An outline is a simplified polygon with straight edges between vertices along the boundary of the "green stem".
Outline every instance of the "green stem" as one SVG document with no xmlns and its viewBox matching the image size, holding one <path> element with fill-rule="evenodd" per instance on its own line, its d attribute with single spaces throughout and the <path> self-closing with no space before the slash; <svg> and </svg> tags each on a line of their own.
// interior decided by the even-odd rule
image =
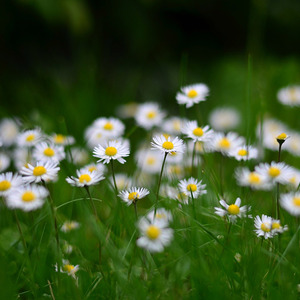
<svg viewBox="0 0 300 300">
<path fill-rule="evenodd" d="M 137 203 L 135 199 L 133 203 L 135 212 L 136 220 L 138 220 L 137 207 Z"/>
<path fill-rule="evenodd" d="M 92 199 L 89 189 L 89 188 L 88 186 L 84 186 L 84 187 L 86 190 L 90 200 L 90 202 L 92 206 L 95 217 L 98 221 L 98 218 L 99 220 L 96 208 L 93 200 Z"/>
<path fill-rule="evenodd" d="M 114 185 L 116 195 L 118 195 L 118 190 L 115 177 L 114 168 L 113 160 L 111 160 L 111 166 L 112 174 Z"/>
<path fill-rule="evenodd" d="M 196 147 L 196 143 L 198 142 L 194 142 L 193 150 L 192 155 L 192 168 L 191 173 L 193 177 L 195 167 L 194 164 L 195 157 Z"/>
</svg>

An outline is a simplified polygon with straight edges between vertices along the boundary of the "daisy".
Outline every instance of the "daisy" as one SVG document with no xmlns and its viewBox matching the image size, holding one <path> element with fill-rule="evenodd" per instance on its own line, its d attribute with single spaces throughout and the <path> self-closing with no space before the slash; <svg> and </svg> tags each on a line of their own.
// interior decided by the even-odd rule
<svg viewBox="0 0 300 300">
<path fill-rule="evenodd" d="M 205 191 L 206 185 L 206 184 L 201 185 L 202 181 L 201 179 L 198 183 L 198 180 L 192 177 L 191 176 L 188 180 L 184 179 L 179 181 L 179 190 L 183 193 L 187 194 L 190 198 L 191 194 L 193 198 L 197 198 L 197 197 L 207 193 L 206 189 Z"/>
<path fill-rule="evenodd" d="M 291 171 L 288 176 L 287 178 L 288 182 L 288 184 L 292 186 L 295 189 L 297 189 L 300 183 L 300 172 L 299 170 L 292 167 L 291 166 Z"/>
<path fill-rule="evenodd" d="M 266 176 L 270 182 L 274 184 L 275 183 L 287 184 L 288 183 L 288 179 L 292 171 L 291 167 L 286 165 L 285 163 L 281 162 L 278 163 L 273 161 L 271 164 L 266 163 L 262 163 L 255 167 L 255 172 L 263 176 Z"/>
<path fill-rule="evenodd" d="M 9 192 L 15 188 L 17 188 L 23 184 L 23 182 L 22 177 L 16 174 L 15 175 L 11 172 L 6 172 L 8 173 L 4 173 L 0 174 L 0 196 L 6 196 Z"/>
<path fill-rule="evenodd" d="M 300 192 L 295 192 L 297 193 L 290 192 L 292 193 L 282 194 L 280 197 L 280 203 L 282 207 L 292 215 L 295 216 L 300 216 Z"/>
<path fill-rule="evenodd" d="M 286 87 L 279 90 L 277 94 L 278 101 L 285 105 L 294 106 L 299 106 L 300 104 L 300 86 L 295 85 L 291 85 L 291 86 Z"/>
<path fill-rule="evenodd" d="M 125 202 L 126 202 L 128 206 L 133 203 L 136 202 L 141 199 L 148 195 L 151 192 L 145 188 L 141 188 L 133 187 L 126 190 L 124 190 L 120 192 L 118 196 Z"/>
<path fill-rule="evenodd" d="M 229 156 L 233 157 L 237 160 L 239 161 L 243 160 L 244 161 L 252 159 L 256 159 L 258 156 L 258 150 L 252 146 L 243 145 L 243 146 L 238 147 L 229 152 Z"/>
<path fill-rule="evenodd" d="M 187 137 L 193 139 L 194 142 L 206 142 L 210 140 L 213 136 L 213 130 L 210 129 L 208 125 L 207 125 L 203 127 L 199 127 L 197 121 L 189 121 L 183 126 L 182 131 Z"/>
<path fill-rule="evenodd" d="M 186 175 L 185 174 L 184 166 L 183 166 L 180 164 L 167 164 L 166 166 L 166 170 L 165 174 L 170 180 L 177 179 L 177 180 L 182 178 Z"/>
<path fill-rule="evenodd" d="M 265 239 L 272 238 L 274 235 L 272 231 L 272 221 L 273 221 L 271 217 L 263 214 L 261 219 L 259 216 L 256 216 L 254 221 L 254 225 L 256 229 L 254 230 L 259 238 L 261 236 L 264 237 Z"/>
<path fill-rule="evenodd" d="M 176 95 L 176 99 L 179 105 L 180 104 L 185 104 L 187 108 L 191 107 L 195 104 L 200 102 L 205 101 L 209 93 L 209 89 L 206 84 L 201 83 L 197 83 L 199 84 L 194 84 L 183 87 L 181 89 Z"/>
<path fill-rule="evenodd" d="M 93 122 L 93 126 L 96 128 L 97 128 L 101 129 L 105 137 L 112 139 L 115 138 L 122 136 L 124 133 L 125 127 L 123 123 L 123 122 L 118 119 L 112 117 L 108 118 L 102 117 L 97 119 Z"/>
<path fill-rule="evenodd" d="M 139 229 L 142 235 L 137 241 L 137 245 L 142 248 L 144 248 L 152 252 L 162 252 L 164 249 L 164 247 L 169 245 L 173 237 L 173 230 L 165 227 L 167 226 L 156 220 L 152 221 L 148 220 L 148 218 L 144 217 L 140 219 L 138 225 Z"/>
<path fill-rule="evenodd" d="M 275 235 L 283 233 L 283 232 L 288 230 L 288 226 L 286 225 L 282 226 L 280 222 L 280 220 L 273 219 L 272 222 L 272 233 Z"/>
<path fill-rule="evenodd" d="M 290 138 L 286 140 L 285 145 L 285 150 L 286 150 L 290 153 L 295 156 L 300 156 L 300 134 L 297 132 L 290 132 Z"/>
<path fill-rule="evenodd" d="M 63 259 L 63 264 L 60 270 L 61 273 L 66 273 L 70 276 L 72 276 L 75 280 L 76 278 L 76 273 L 79 269 L 79 265 L 74 265 L 76 266 L 69 264 L 71 263 L 67 260 Z M 58 271 L 57 264 L 55 270 Z"/>
<path fill-rule="evenodd" d="M 29 163 L 34 165 L 35 161 L 32 157 L 31 152 L 29 148 L 16 148 L 14 152 L 13 153 L 13 162 L 17 170 L 21 170 L 22 168 L 22 167 L 26 166 L 26 168 Z"/>
<path fill-rule="evenodd" d="M 85 149 L 77 147 L 70 149 L 71 155 L 70 153 L 66 153 L 68 154 L 67 157 L 68 161 L 69 161 L 77 165 L 83 166 L 84 165 L 88 163 L 89 159 L 89 154 Z"/>
<path fill-rule="evenodd" d="M 65 158 L 64 146 L 59 146 L 52 144 L 48 144 L 45 142 L 43 142 L 36 145 L 33 151 L 33 157 L 38 161 L 48 161 L 59 162 Z"/>
<path fill-rule="evenodd" d="M 116 183 L 118 190 L 121 190 L 126 189 L 133 184 L 133 180 L 126 174 L 120 173 L 116 173 L 115 176 Z M 114 184 L 113 177 L 111 177 L 109 178 L 112 185 L 113 186 Z"/>
<path fill-rule="evenodd" d="M 147 217 L 150 222 L 154 222 L 154 220 L 155 220 L 158 226 L 162 226 L 165 227 L 169 225 L 173 218 L 171 213 L 165 209 L 163 208 L 158 208 L 156 211 L 156 215 L 154 210 L 150 211 L 147 215 Z"/>
<path fill-rule="evenodd" d="M 108 164 L 111 160 L 117 160 L 122 164 L 123 164 L 127 161 L 122 157 L 126 157 L 129 156 L 129 147 L 125 145 L 120 141 L 113 140 L 111 141 L 105 142 L 104 147 L 103 147 L 99 144 L 96 148 L 95 146 L 93 153 L 95 154 L 92 156 L 99 158 L 98 162 L 103 161 L 104 164 Z"/>
<path fill-rule="evenodd" d="M 5 118 L 6 119 L 2 119 L 0 123 L 0 140 L 1 140 L 3 145 L 8 147 L 15 143 L 16 141 L 17 136 L 19 132 L 19 127 L 15 121 L 13 119 Z"/>
<path fill-rule="evenodd" d="M 227 131 L 235 129 L 240 123 L 240 115 L 238 111 L 236 109 L 228 107 L 223 107 L 225 108 L 217 108 L 213 110 L 209 116 L 209 122 L 213 128 L 214 129 L 218 131 Z"/>
<path fill-rule="evenodd" d="M 163 153 L 167 153 L 176 152 L 183 153 L 185 149 L 185 146 L 182 140 L 177 137 L 173 138 L 169 137 L 162 136 L 164 135 L 158 136 L 158 135 L 153 137 L 153 142 L 151 142 L 152 148 L 150 148 L 155 150 L 157 149 L 163 152 Z"/>
<path fill-rule="evenodd" d="M 70 136 L 66 136 L 61 134 L 52 134 L 50 137 L 50 141 L 56 145 L 67 146 L 73 145 L 75 142 L 75 141 L 74 137 Z"/>
<path fill-rule="evenodd" d="M 0 172 L 2 172 L 8 168 L 10 164 L 10 159 L 6 154 L 2 153 L 0 153 Z"/>
<path fill-rule="evenodd" d="M 151 174 L 157 174 L 160 172 L 162 164 L 163 158 L 159 152 L 160 151 L 150 151 L 145 149 L 141 149 L 137 151 L 136 155 L 136 159 L 137 165 L 143 172 Z"/>
<path fill-rule="evenodd" d="M 42 133 L 40 129 L 38 127 L 37 129 L 29 130 L 23 132 L 18 134 L 17 138 L 17 142 L 18 146 L 23 147 L 29 147 L 33 146 L 37 143 L 42 139 Z"/>
<path fill-rule="evenodd" d="M 116 110 L 116 114 L 121 118 L 123 119 L 132 118 L 135 116 L 137 110 L 138 104 L 134 102 L 131 102 L 123 105 L 119 105 Z"/>
<path fill-rule="evenodd" d="M 44 199 L 48 196 L 49 192 L 48 193 L 47 189 L 42 186 L 35 185 L 33 184 L 34 185 L 29 185 L 21 186 L 17 188 L 12 190 L 7 196 L 6 199 L 6 203 L 9 208 L 14 209 L 18 208 L 23 210 L 24 211 L 30 211 L 35 210 L 41 207 L 44 203 Z"/>
<path fill-rule="evenodd" d="M 240 168 L 236 170 L 235 175 L 239 185 L 243 186 L 247 186 L 257 190 L 269 190 L 271 189 L 273 185 L 269 182 L 268 177 L 267 175 L 258 173 L 254 171 L 252 172 L 247 168 Z"/>
<path fill-rule="evenodd" d="M 77 178 L 72 176 L 71 177 L 67 177 L 66 180 L 70 185 L 78 187 L 84 187 L 88 186 L 95 185 L 100 181 L 104 179 L 104 177 L 101 172 L 96 171 L 92 171 L 92 172 L 84 170 L 78 170 L 76 171 L 77 175 Z"/>
<path fill-rule="evenodd" d="M 166 119 L 163 123 L 161 128 L 162 128 L 163 131 L 171 135 L 180 135 L 182 130 L 183 124 L 187 122 L 187 121 L 188 120 L 177 117 L 173 117 Z"/>
<path fill-rule="evenodd" d="M 19 171 L 23 176 L 23 182 L 26 183 L 33 183 L 33 182 L 37 183 L 42 181 L 47 182 L 52 181 L 56 181 L 57 177 L 57 174 L 60 169 L 60 168 L 56 162 L 44 161 L 39 161 L 34 166 L 30 164 L 27 165 L 27 167 L 21 167 L 23 168 Z"/>
<path fill-rule="evenodd" d="M 106 171 L 106 166 L 100 163 L 92 163 L 90 164 L 89 164 L 80 169 L 80 171 L 87 173 L 85 172 L 91 172 L 96 171 L 100 173 L 105 173 Z"/>
<path fill-rule="evenodd" d="M 107 138 L 104 134 L 102 128 L 98 128 L 94 126 L 89 126 L 85 131 L 84 136 L 86 141 L 89 148 L 92 149 L 98 145 L 99 144 L 103 143 Z"/>
<path fill-rule="evenodd" d="M 212 138 L 209 143 L 209 147 L 214 151 L 216 151 L 220 152 L 224 155 L 229 155 L 229 153 L 242 146 L 245 142 L 244 138 L 239 136 L 234 132 L 229 132 L 229 133 L 225 135 L 224 133 L 218 132 L 213 134 L 215 135 Z"/>
<path fill-rule="evenodd" d="M 215 213 L 220 216 L 223 217 L 228 216 L 230 222 L 235 223 L 237 219 L 237 217 L 241 218 L 246 216 L 247 212 L 248 211 L 252 208 L 247 206 L 246 205 L 241 207 L 241 199 L 239 198 L 237 198 L 234 204 L 228 205 L 224 200 L 220 200 L 219 203 L 226 209 L 215 207 Z"/>
<path fill-rule="evenodd" d="M 61 231 L 62 231 L 66 233 L 75 229 L 79 228 L 80 226 L 80 224 L 78 222 L 74 221 L 65 221 L 61 227 Z"/>
<path fill-rule="evenodd" d="M 147 130 L 151 130 L 154 126 L 158 126 L 161 124 L 165 114 L 160 108 L 158 104 L 153 102 L 146 102 L 148 103 L 141 104 L 139 105 L 135 115 L 135 118 L 137 125 Z"/>
</svg>

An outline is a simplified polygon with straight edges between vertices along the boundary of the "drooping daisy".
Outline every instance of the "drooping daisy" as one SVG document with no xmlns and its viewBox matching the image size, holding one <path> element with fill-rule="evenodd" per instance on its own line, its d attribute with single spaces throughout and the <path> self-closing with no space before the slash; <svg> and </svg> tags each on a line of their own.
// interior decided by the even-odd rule
<svg viewBox="0 0 300 300">
<path fill-rule="evenodd" d="M 165 209 L 163 208 L 158 208 L 155 214 L 155 210 L 150 211 L 147 215 L 147 217 L 150 222 L 154 222 L 155 219 L 155 221 L 159 226 L 163 226 L 164 227 L 169 225 L 173 218 L 171 213 Z"/>
<path fill-rule="evenodd" d="M 153 138 L 153 142 L 151 142 L 152 148 L 152 149 L 156 150 L 157 149 L 163 152 L 163 153 L 167 153 L 176 152 L 183 153 L 185 149 L 185 146 L 183 140 L 182 140 L 177 137 L 173 138 L 169 137 L 166 137 L 163 135 L 159 136 L 154 136 Z"/>
<path fill-rule="evenodd" d="M 235 176 L 237 180 L 239 185 L 243 186 L 247 186 L 257 190 L 269 190 L 274 186 L 270 182 L 267 175 L 258 173 L 254 171 L 251 172 L 248 168 L 238 168 L 235 173 Z"/>
<path fill-rule="evenodd" d="M 209 89 L 206 84 L 201 83 L 197 83 L 199 84 L 194 84 L 183 87 L 181 89 L 176 95 L 176 99 L 178 103 L 179 104 L 186 105 L 187 108 L 189 108 L 193 106 L 193 105 L 206 100 L 206 96 L 207 97 L 209 93 Z"/>
<path fill-rule="evenodd" d="M 42 133 L 40 129 L 38 127 L 37 129 L 29 130 L 27 130 L 18 134 L 17 138 L 17 142 L 18 146 L 23 147 L 29 147 L 33 146 L 42 140 Z"/>
<path fill-rule="evenodd" d="M 104 179 L 104 177 L 101 172 L 96 171 L 92 171 L 92 172 L 84 170 L 77 170 L 76 173 L 77 173 L 77 177 L 72 176 L 67 178 L 66 179 L 66 180 L 70 185 L 78 187 L 83 187 L 88 186 L 95 185 L 100 181 Z"/>
<path fill-rule="evenodd" d="M 146 102 L 148 103 L 141 104 L 139 105 L 135 115 L 135 118 L 137 125 L 147 130 L 149 130 L 156 126 L 160 125 L 165 115 L 165 114 L 161 109 L 157 103 L 151 102 Z"/>
<path fill-rule="evenodd" d="M 7 154 L 1 153 L 0 154 L 0 172 L 2 172 L 8 168 L 10 164 L 10 160 L 9 156 L 5 155 Z"/>
<path fill-rule="evenodd" d="M 239 136 L 234 132 L 229 132 L 229 133 L 225 135 L 224 133 L 218 132 L 213 134 L 215 135 L 212 138 L 209 143 L 209 147 L 214 151 L 220 152 L 224 155 L 229 155 L 229 153 L 242 146 L 245 142 L 244 138 Z"/>
<path fill-rule="evenodd" d="M 229 152 L 229 156 L 233 157 L 237 160 L 239 161 L 243 160 L 244 161 L 252 159 L 256 159 L 258 156 L 258 150 L 252 146 L 243 145 L 243 146 L 238 147 Z"/>
<path fill-rule="evenodd" d="M 209 141 L 213 136 L 213 130 L 210 129 L 208 125 L 207 125 L 203 127 L 199 127 L 197 121 L 187 121 L 189 122 L 185 123 L 182 129 L 182 132 L 189 138 L 193 139 L 194 142 L 204 142 L 202 143 Z"/>
<path fill-rule="evenodd" d="M 300 192 L 295 192 L 297 193 L 292 192 L 291 193 L 283 194 L 280 197 L 280 205 L 293 216 L 300 216 Z"/>
<path fill-rule="evenodd" d="M 280 234 L 283 233 L 283 232 L 288 230 L 288 226 L 286 225 L 282 226 L 280 222 L 280 220 L 274 219 L 272 221 L 272 225 L 271 229 L 273 234 L 276 235 L 280 233 Z"/>
<path fill-rule="evenodd" d="M 126 157 L 129 156 L 129 147 L 125 145 L 120 141 L 113 140 L 104 143 L 104 147 L 100 145 L 94 148 L 93 155 L 95 157 L 99 158 L 98 162 L 103 161 L 104 164 L 108 164 L 111 160 L 117 160 L 122 164 L 123 164 L 127 161 L 122 157 Z"/>
<path fill-rule="evenodd" d="M 294 85 L 290 85 L 292 86 L 288 86 L 279 90 L 277 94 L 278 101 L 285 105 L 294 106 L 300 106 L 300 86 Z"/>
<path fill-rule="evenodd" d="M 263 176 L 267 176 L 267 177 L 271 183 L 276 183 L 287 184 L 288 182 L 289 177 L 292 171 L 291 167 L 282 162 L 277 163 L 277 162 L 272 161 L 271 164 L 266 163 L 262 163 L 255 167 L 255 172 Z"/>
<path fill-rule="evenodd" d="M 0 196 L 5 196 L 12 190 L 22 185 L 23 183 L 22 177 L 17 174 L 13 174 L 12 172 L 6 172 L 8 173 L 4 173 L 0 174 Z"/>
<path fill-rule="evenodd" d="M 228 205 L 224 200 L 220 200 L 219 203 L 226 209 L 218 208 L 220 207 L 215 207 L 215 213 L 220 216 L 223 217 L 228 216 L 229 220 L 233 223 L 236 222 L 238 216 L 240 218 L 247 216 L 247 210 L 248 212 L 251 208 L 246 205 L 241 207 L 241 199 L 239 198 L 237 198 L 234 204 L 232 204 Z"/>
<path fill-rule="evenodd" d="M 75 229 L 76 229 L 80 227 L 80 223 L 79 223 L 75 221 L 65 221 L 61 227 L 61 231 L 65 232 L 66 233 Z"/>
<path fill-rule="evenodd" d="M 212 111 L 209 116 L 209 122 L 214 130 L 221 131 L 227 131 L 235 129 L 239 125 L 240 121 L 240 115 L 238 111 L 236 109 L 228 107 L 223 107 L 225 108 L 217 108 Z"/>
<path fill-rule="evenodd" d="M 197 197 L 207 193 L 206 189 L 205 191 L 206 185 L 207 184 L 201 184 L 202 182 L 202 180 L 198 181 L 198 180 L 192 177 L 191 176 L 188 180 L 184 179 L 179 181 L 179 188 L 181 192 L 187 194 L 189 198 L 190 197 L 197 198 Z"/>
<path fill-rule="evenodd" d="M 64 146 L 59 146 L 52 144 L 47 144 L 46 142 L 42 142 L 38 144 L 34 148 L 33 152 L 33 156 L 36 161 L 48 161 L 59 162 L 65 158 Z"/>
<path fill-rule="evenodd" d="M 136 156 L 137 165 L 143 172 L 151 174 L 156 174 L 160 172 L 162 164 L 163 158 L 159 152 L 160 151 L 152 151 L 144 149 L 141 149 L 137 151 Z"/>
<path fill-rule="evenodd" d="M 21 169 L 19 173 L 23 175 L 23 182 L 26 183 L 33 183 L 33 182 L 37 183 L 42 181 L 47 182 L 52 181 L 56 181 L 58 172 L 60 168 L 56 162 L 44 161 L 40 161 L 35 164 L 35 166 L 29 164 Z"/>
<path fill-rule="evenodd" d="M 167 246 L 171 243 L 173 236 L 173 229 L 167 228 L 165 224 L 161 224 L 156 218 L 151 222 L 148 218 L 144 217 L 140 219 L 138 225 L 139 229 L 142 235 L 137 241 L 138 246 L 147 250 L 151 252 L 162 252 L 166 246 Z"/>
<path fill-rule="evenodd" d="M 151 192 L 145 188 L 132 187 L 127 190 L 124 190 L 120 192 L 118 196 L 125 202 L 126 202 L 128 206 L 137 201 L 143 198 L 149 194 Z"/>
<path fill-rule="evenodd" d="M 167 133 L 171 135 L 180 135 L 183 126 L 187 121 L 188 120 L 177 117 L 171 117 L 165 120 L 164 121 L 162 125 L 162 130 Z"/>
<path fill-rule="evenodd" d="M 1 140 L 3 145 L 8 147 L 15 143 L 16 141 L 17 136 L 19 132 L 19 127 L 15 121 L 13 119 L 5 118 L 6 119 L 2 119 L 0 123 L 0 140 Z"/>
<path fill-rule="evenodd" d="M 9 208 L 14 209 L 19 208 L 17 209 L 22 209 L 24 211 L 30 211 L 35 210 L 39 208 L 43 205 L 45 201 L 44 200 L 48 195 L 49 193 L 46 188 L 34 184 L 32 185 L 19 186 L 19 187 L 14 189 L 10 192 L 8 194 L 6 198 L 6 203 Z"/>
<path fill-rule="evenodd" d="M 50 137 L 51 142 L 55 144 L 55 145 L 68 146 L 73 145 L 75 142 L 75 140 L 73 136 L 68 136 L 61 134 L 55 134 L 57 133 L 53 134 Z"/>
<path fill-rule="evenodd" d="M 259 216 L 256 216 L 254 221 L 254 225 L 256 229 L 254 230 L 259 238 L 261 236 L 264 237 L 265 239 L 272 238 L 274 235 L 272 231 L 272 221 L 273 221 L 271 217 L 263 214 L 261 219 Z"/>
</svg>

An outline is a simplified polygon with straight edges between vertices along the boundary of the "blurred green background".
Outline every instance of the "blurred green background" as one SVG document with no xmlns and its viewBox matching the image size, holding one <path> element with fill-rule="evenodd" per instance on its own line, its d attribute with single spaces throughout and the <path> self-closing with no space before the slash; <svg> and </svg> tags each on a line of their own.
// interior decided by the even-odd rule
<svg viewBox="0 0 300 300">
<path fill-rule="evenodd" d="M 186 1 L 174 0 L 170 1 L 146 0 L 130 1 L 114 0 L 110 1 L 50 0 L 3 0 L 0 5 L 0 90 L 1 116 L 15 116 L 43 123 L 44 130 L 67 131 L 77 137 L 82 137 L 83 129 L 97 117 L 115 115 L 116 105 L 133 101 L 142 102 L 150 100 L 158 101 L 171 114 L 179 114 L 180 110 L 175 100 L 175 95 L 180 86 L 191 83 L 204 82 L 211 88 L 211 97 L 202 107 L 204 116 L 214 107 L 227 104 L 236 106 L 243 112 L 250 109 L 244 105 L 249 95 L 253 114 L 266 110 L 280 119 L 278 112 L 282 112 L 283 121 L 290 119 L 291 110 L 278 104 L 276 97 L 277 90 L 286 85 L 300 83 L 299 55 L 300 51 L 300 2 L 296 0 L 257 0 L 249 1 L 231 0 L 227 1 L 213 0 Z M 294 116 L 294 127 L 300 126 Z"/>
</svg>

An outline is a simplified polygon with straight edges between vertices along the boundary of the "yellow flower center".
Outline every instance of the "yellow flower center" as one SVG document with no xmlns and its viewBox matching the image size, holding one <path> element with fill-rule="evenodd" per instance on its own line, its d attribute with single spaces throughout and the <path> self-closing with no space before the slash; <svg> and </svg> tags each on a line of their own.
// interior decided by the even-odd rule
<svg viewBox="0 0 300 300">
<path fill-rule="evenodd" d="M 298 101 L 297 100 L 297 96 L 296 89 L 295 88 L 291 88 L 290 91 L 290 98 L 292 102 Z"/>
<path fill-rule="evenodd" d="M 178 174 L 177 175 L 181 174 L 182 170 L 180 166 L 176 165 L 174 167 L 173 165 L 170 169 L 170 172 L 174 174 Z"/>
<path fill-rule="evenodd" d="M 58 134 L 54 137 L 54 141 L 56 144 L 60 144 L 64 143 L 65 139 L 65 136 L 61 135 L 63 134 Z"/>
<path fill-rule="evenodd" d="M 82 174 L 81 176 L 80 174 L 79 181 L 81 183 L 87 183 L 91 181 L 91 179 L 90 175 L 86 174 Z"/>
<path fill-rule="evenodd" d="M 23 193 L 22 197 L 22 201 L 27 202 L 33 202 L 31 201 L 35 200 L 36 196 L 35 195 L 32 191 L 27 191 Z"/>
<path fill-rule="evenodd" d="M 197 186 L 194 184 L 188 184 L 187 186 L 187 190 L 193 192 L 195 192 L 197 190 Z"/>
<path fill-rule="evenodd" d="M 238 151 L 238 155 L 241 156 L 247 156 L 248 153 L 247 150 L 243 149 L 241 149 Z"/>
<path fill-rule="evenodd" d="M 72 271 L 75 267 L 73 265 L 67 264 L 63 266 L 64 271 L 65 271 L 69 273 L 73 272 Z"/>
<path fill-rule="evenodd" d="M 231 204 L 230 206 L 229 204 L 228 210 L 229 214 L 233 215 L 237 215 L 240 211 L 240 208 L 235 204 Z"/>
<path fill-rule="evenodd" d="M 252 184 L 259 184 L 261 181 L 260 177 L 255 172 L 251 172 L 249 175 L 249 182 Z"/>
<path fill-rule="evenodd" d="M 204 132 L 203 132 L 202 128 L 198 127 L 194 129 L 193 132 L 194 135 L 200 137 L 202 136 Z"/>
<path fill-rule="evenodd" d="M 263 230 L 265 232 L 270 232 L 270 228 L 265 225 L 267 224 L 263 223 L 261 225 L 261 230 Z"/>
<path fill-rule="evenodd" d="M 280 223 L 274 222 L 272 224 L 272 229 L 280 229 L 281 228 Z"/>
<path fill-rule="evenodd" d="M 156 214 L 156 218 L 159 219 L 166 219 L 166 215 L 162 213 L 163 214 L 157 213 Z"/>
<path fill-rule="evenodd" d="M 0 182 L 0 191 L 4 191 L 8 190 L 11 186 L 11 183 L 9 181 L 5 180 L 4 180 Z"/>
<path fill-rule="evenodd" d="M 274 167 L 270 167 L 268 173 L 270 176 L 275 178 L 275 177 L 279 176 L 281 172 L 280 171 L 278 168 Z"/>
<path fill-rule="evenodd" d="M 155 159 L 151 157 L 149 157 L 146 161 L 146 162 L 148 165 L 152 165 L 155 164 Z"/>
<path fill-rule="evenodd" d="M 225 136 L 224 138 L 222 138 L 219 142 L 219 147 L 222 148 L 226 149 L 230 148 L 231 143 L 230 142 Z"/>
<path fill-rule="evenodd" d="M 131 192 L 130 194 L 129 192 L 128 199 L 132 201 L 136 199 L 137 198 L 139 198 L 139 194 L 136 192 Z"/>
<path fill-rule="evenodd" d="M 150 239 L 154 240 L 158 238 L 161 232 L 160 228 L 156 227 L 158 226 L 150 225 L 147 230 L 146 233 L 146 234 Z"/>
<path fill-rule="evenodd" d="M 114 126 L 113 125 L 112 123 L 108 122 L 102 127 L 106 130 L 112 130 Z"/>
<path fill-rule="evenodd" d="M 89 172 L 92 172 L 97 170 L 98 169 L 94 166 L 92 166 L 88 168 Z"/>
<path fill-rule="evenodd" d="M 293 200 L 293 204 L 296 206 L 300 206 L 300 197 L 294 197 Z"/>
<path fill-rule="evenodd" d="M 109 156 L 113 156 L 117 154 L 117 149 L 114 147 L 107 147 L 105 151 L 105 154 Z"/>
<path fill-rule="evenodd" d="M 33 171 L 33 175 L 35 176 L 39 176 L 44 175 L 47 171 L 45 167 L 43 166 L 38 166 L 34 168 Z"/>
<path fill-rule="evenodd" d="M 148 112 L 146 116 L 147 116 L 148 119 L 152 119 L 156 117 L 156 112 L 155 111 L 151 111 L 149 112 Z"/>
<path fill-rule="evenodd" d="M 174 147 L 173 143 L 169 141 L 167 141 L 163 143 L 162 146 L 164 149 L 168 150 L 172 150 Z"/>
<path fill-rule="evenodd" d="M 65 224 L 67 228 L 67 229 L 71 230 L 75 228 L 75 223 L 73 222 L 69 222 Z"/>
<path fill-rule="evenodd" d="M 193 89 L 191 90 L 187 93 L 187 95 L 190 99 L 191 98 L 195 98 L 198 94 L 196 90 Z"/>
<path fill-rule="evenodd" d="M 29 142 L 33 141 L 35 139 L 35 135 L 34 134 L 30 134 L 26 137 L 26 141 Z"/>
<path fill-rule="evenodd" d="M 288 136 L 284 133 L 282 133 L 276 137 L 277 139 L 281 140 L 285 140 L 287 137 Z"/>
<path fill-rule="evenodd" d="M 177 120 L 173 122 L 173 129 L 176 131 L 180 131 L 181 127 L 180 125 L 181 125 L 180 121 Z"/>
<path fill-rule="evenodd" d="M 45 149 L 43 153 L 44 153 L 45 156 L 51 157 L 55 155 L 55 151 L 51 148 L 50 149 L 49 147 Z"/>
</svg>

